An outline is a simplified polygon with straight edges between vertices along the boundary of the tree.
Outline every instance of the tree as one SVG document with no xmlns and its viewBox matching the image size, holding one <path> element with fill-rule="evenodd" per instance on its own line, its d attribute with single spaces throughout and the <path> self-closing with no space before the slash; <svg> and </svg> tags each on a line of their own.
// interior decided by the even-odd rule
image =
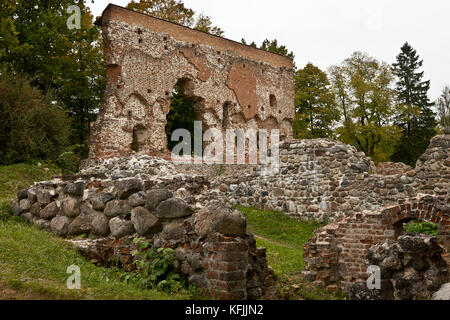
<svg viewBox="0 0 450 320">
<path fill-rule="evenodd" d="M 293 52 L 288 50 L 286 46 L 278 44 L 278 40 L 277 39 L 271 40 L 265 39 L 259 47 L 257 45 L 254 41 L 248 45 L 252 47 L 261 49 L 270 52 L 282 55 L 290 58 L 294 60 L 295 56 Z M 247 41 L 243 38 L 242 37 L 241 42 L 242 43 L 247 45 Z M 294 63 L 294 67 L 295 69 L 295 65 Z"/>
<path fill-rule="evenodd" d="M 441 96 L 437 99 L 436 104 L 439 118 L 439 122 L 440 126 L 444 129 L 449 129 L 450 127 L 450 87 L 446 86 L 443 90 Z"/>
<path fill-rule="evenodd" d="M 158 17 L 162 19 L 176 23 L 205 32 L 220 36 L 223 36 L 224 32 L 218 27 L 213 25 L 210 17 L 202 13 L 196 18 L 194 10 L 186 7 L 182 1 L 172 0 L 141 0 L 137 2 L 133 0 L 127 5 L 128 9 Z"/>
<path fill-rule="evenodd" d="M 429 144 L 431 138 L 436 134 L 435 129 L 437 123 L 433 112 L 430 106 L 433 106 L 428 97 L 428 91 L 430 87 L 430 81 L 422 81 L 424 72 L 419 70 L 423 64 L 423 60 L 419 60 L 419 56 L 416 51 L 406 42 L 401 48 L 401 52 L 396 58 L 397 62 L 393 64 L 393 73 L 397 77 L 396 88 L 396 100 L 401 111 L 396 119 L 396 124 L 402 131 L 402 137 L 396 147 L 396 151 L 392 156 L 392 160 L 405 163 L 414 166 L 419 156 L 424 153 Z"/>
<path fill-rule="evenodd" d="M 196 121 L 196 116 L 193 105 L 192 101 L 186 97 L 183 93 L 182 88 L 182 82 L 178 81 L 174 87 L 173 93 L 171 101 L 170 110 L 167 116 L 167 124 L 165 129 L 166 131 L 168 143 L 168 149 L 171 150 L 179 143 L 177 142 L 172 142 L 171 139 L 172 133 L 177 129 L 185 129 L 189 131 L 192 137 L 194 137 L 194 121 Z"/>
<path fill-rule="evenodd" d="M 74 3 L 70 0 L 31 0 L 25 1 L 7 0 L 0 3 L 0 22 L 1 42 L 5 45 L 0 51 L 0 63 L 5 70 L 14 74 L 26 74 L 30 79 L 32 85 L 40 89 L 44 95 L 52 92 L 57 103 L 68 111 L 74 128 L 71 140 L 75 143 L 86 143 L 89 132 L 90 123 L 95 120 L 99 102 L 103 94 L 105 71 L 100 36 L 100 31 L 92 22 L 93 18 L 88 8 L 83 1 L 78 1 L 77 5 L 81 11 L 81 29 L 68 29 L 67 22 L 72 13 L 67 12 L 68 7 Z"/>
<path fill-rule="evenodd" d="M 294 122 L 294 137 L 304 139 L 333 137 L 333 127 L 340 115 L 335 103 L 335 97 L 330 87 L 330 83 L 328 79 L 327 74 L 309 62 L 304 68 L 297 71 L 294 76 L 295 90 L 295 106 L 296 118 Z"/>
<path fill-rule="evenodd" d="M 194 29 L 212 34 L 219 36 L 223 36 L 224 35 L 224 31 L 218 27 L 213 25 L 210 17 L 205 15 L 203 13 L 199 15 L 195 24 Z"/>
<path fill-rule="evenodd" d="M 23 77 L 10 75 L 4 73 L 0 75 L 0 164 L 3 165 L 29 161 L 33 159 L 51 159 L 55 160 L 60 153 L 67 147 L 70 133 L 70 122 L 66 116 L 66 112 L 48 95 L 44 96 L 40 90 L 31 86 L 30 82 Z"/>
<path fill-rule="evenodd" d="M 393 104 L 394 94 L 392 87 L 393 77 L 389 65 L 365 54 L 360 52 L 355 52 L 351 57 L 347 59 L 340 65 L 331 67 L 329 71 L 330 78 L 338 107 L 343 118 L 342 125 L 337 131 L 340 140 L 353 145 L 359 150 L 364 152 L 375 161 L 387 161 L 393 151 L 391 146 L 399 139 L 399 130 L 392 125 L 392 119 L 396 112 L 395 105 Z"/>
</svg>

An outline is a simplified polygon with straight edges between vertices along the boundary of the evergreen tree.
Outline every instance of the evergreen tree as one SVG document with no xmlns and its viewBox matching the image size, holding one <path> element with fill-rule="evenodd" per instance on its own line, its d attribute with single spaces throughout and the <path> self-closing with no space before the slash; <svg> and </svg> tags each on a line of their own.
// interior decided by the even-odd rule
<svg viewBox="0 0 450 320">
<path fill-rule="evenodd" d="M 396 147 L 394 153 L 391 158 L 393 161 L 402 162 L 414 166 L 419 156 L 424 153 L 429 144 L 430 140 L 435 134 L 435 128 L 437 124 L 434 114 L 430 106 L 433 106 L 428 97 L 428 91 L 430 87 L 430 81 L 422 81 L 424 72 L 419 70 L 423 64 L 423 60 L 419 60 L 419 56 L 416 51 L 406 42 L 401 49 L 401 53 L 396 57 L 397 62 L 393 64 L 393 72 L 398 80 L 396 83 L 397 101 L 400 111 L 396 119 L 396 125 L 402 129 L 403 135 Z"/>
</svg>

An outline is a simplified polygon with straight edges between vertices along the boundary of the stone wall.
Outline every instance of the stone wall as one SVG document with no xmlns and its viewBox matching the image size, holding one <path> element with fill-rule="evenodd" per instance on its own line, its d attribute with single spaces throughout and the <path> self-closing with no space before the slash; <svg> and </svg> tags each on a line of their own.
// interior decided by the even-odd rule
<svg viewBox="0 0 450 320">
<path fill-rule="evenodd" d="M 292 59 L 162 20 L 113 5 L 108 5 L 98 23 L 102 25 L 107 73 L 106 89 L 97 120 L 93 127 L 90 142 L 90 159 L 107 158 L 130 155 L 136 151 L 141 154 L 158 155 L 168 153 L 165 129 L 173 90 L 176 83 L 180 80 L 183 92 L 193 103 L 197 118 L 203 124 L 203 131 L 209 128 L 224 130 L 230 128 L 280 129 L 280 139 L 292 137 L 292 125 L 294 114 L 294 103 L 293 64 Z M 132 142 L 136 148 L 131 148 Z"/>
<path fill-rule="evenodd" d="M 448 264 L 441 258 L 442 250 L 436 238 L 423 235 L 408 234 L 399 237 L 396 241 L 388 240 L 384 243 L 375 245 L 369 249 L 367 256 L 367 265 L 380 267 L 380 289 L 368 289 L 365 281 L 357 282 L 351 285 L 348 291 L 348 299 L 353 300 L 416 300 L 431 299 L 434 293 L 440 289 L 442 285 L 447 282 L 448 272 Z"/>
<path fill-rule="evenodd" d="M 428 195 L 420 195 L 415 198 L 406 200 L 399 200 L 397 205 L 392 205 L 371 211 L 356 212 L 338 222 L 326 226 L 317 230 L 312 239 L 304 246 L 304 258 L 306 266 L 303 274 L 306 280 L 328 288 L 333 291 L 338 288 L 345 289 L 354 282 L 367 279 L 367 270 L 366 257 L 370 248 L 376 244 L 380 244 L 388 240 L 394 240 L 403 233 L 403 224 L 415 219 L 420 219 L 438 224 L 438 239 L 443 249 L 442 256 L 446 262 L 450 264 L 450 201 L 444 201 L 436 196 Z"/>
<path fill-rule="evenodd" d="M 227 166 L 220 175 L 221 166 L 181 166 L 146 155 L 92 160 L 85 162 L 79 174 L 39 183 L 29 189 L 19 192 L 17 201 L 12 206 L 15 213 L 62 236 L 93 233 L 106 237 L 96 245 L 91 245 L 91 254 L 108 250 L 113 254 L 126 252 L 121 259 L 125 262 L 130 260 L 127 239 L 134 234 L 145 234 L 149 228 L 154 246 L 169 246 L 178 250 L 181 270 L 195 283 L 207 288 L 213 297 L 251 298 L 273 296 L 274 291 L 273 278 L 262 249 L 257 249 L 253 237 L 242 229 L 242 216 L 228 205 L 238 204 L 283 211 L 291 217 L 309 220 L 330 220 L 326 227 L 317 230 L 313 238 L 305 246 L 304 253 L 306 264 L 305 279 L 333 290 L 343 288 L 367 276 L 365 258 L 370 247 L 401 235 L 402 223 L 416 218 L 438 223 L 439 238 L 444 250 L 443 257 L 448 263 L 450 248 L 449 195 L 450 161 L 448 157 L 450 134 L 433 137 L 428 149 L 419 159 L 414 169 L 404 165 L 387 164 L 376 167 L 365 155 L 349 145 L 326 139 L 304 140 L 288 140 L 281 143 L 280 150 L 281 163 L 279 171 L 272 171 L 261 165 L 251 167 Z M 160 204 L 169 203 L 168 209 L 148 205 L 153 192 L 171 194 Z M 197 261 L 197 254 L 201 257 L 202 269 L 185 261 Z M 220 254 L 226 247 L 237 254 Z M 185 212 L 180 216 L 163 216 L 173 212 Z M 188 251 L 187 255 L 180 254 L 181 248 Z"/>
<path fill-rule="evenodd" d="M 154 247 L 173 248 L 177 257 L 176 269 L 192 283 L 206 290 L 211 297 L 219 299 L 243 299 L 274 298 L 276 294 L 273 271 L 268 267 L 264 249 L 257 249 L 253 235 L 246 232 L 246 219 L 239 211 L 208 194 L 208 180 L 201 177 L 192 177 L 170 171 L 172 165 L 160 159 L 128 157 L 108 160 L 102 163 L 98 162 L 87 167 L 77 176 L 68 176 L 38 183 L 18 193 L 18 199 L 11 204 L 13 213 L 44 229 L 71 240 L 80 251 L 88 257 L 106 265 L 118 260 L 126 270 L 132 270 L 134 266 L 131 253 L 135 246 L 131 240 L 136 237 L 146 238 Z M 86 235 L 83 240 L 72 240 L 79 235 Z M 132 172 L 132 162 L 140 173 Z"/>
<path fill-rule="evenodd" d="M 415 197 L 418 193 L 436 195 L 444 200 L 450 198 L 450 161 L 448 154 L 450 143 L 450 135 L 441 135 L 433 138 L 428 149 L 419 159 L 414 169 L 403 164 L 380 164 L 377 168 L 370 159 L 353 147 L 340 142 L 326 139 L 302 140 L 290 140 L 281 143 L 280 148 L 281 167 L 278 173 L 270 173 L 261 166 L 254 168 L 254 173 L 224 178 L 220 176 L 212 185 L 220 190 L 226 190 L 222 194 L 223 198 L 232 203 L 258 207 L 262 209 L 284 211 L 289 216 L 306 220 L 327 220 L 331 221 L 365 210 L 374 210 L 388 204 L 394 204 L 400 199 Z"/>
</svg>

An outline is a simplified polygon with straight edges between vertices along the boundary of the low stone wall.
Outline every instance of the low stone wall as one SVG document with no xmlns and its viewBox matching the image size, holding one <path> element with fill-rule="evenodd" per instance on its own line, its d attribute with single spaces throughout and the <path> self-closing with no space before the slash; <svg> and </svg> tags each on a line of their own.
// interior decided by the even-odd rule
<svg viewBox="0 0 450 320">
<path fill-rule="evenodd" d="M 447 282 L 448 270 L 448 264 L 441 258 L 442 250 L 436 238 L 424 235 L 408 234 L 399 237 L 396 241 L 388 240 L 382 244 L 378 244 L 370 248 L 367 257 L 367 265 L 376 266 L 380 268 L 380 289 L 368 289 L 366 282 L 358 282 L 351 285 L 348 291 L 348 299 L 353 300 L 414 300 L 431 299 L 434 293 L 439 290 L 441 286 Z"/>
<path fill-rule="evenodd" d="M 388 204 L 394 204 L 400 199 L 415 197 L 418 193 L 436 195 L 443 199 L 450 198 L 450 160 L 447 155 L 450 144 L 450 135 L 441 135 L 433 138 L 427 151 L 419 158 L 415 170 L 403 164 L 386 163 L 375 167 L 371 160 L 351 146 L 330 139 L 293 140 L 280 143 L 280 169 L 278 173 L 267 172 L 262 165 L 255 168 L 253 174 L 219 178 L 211 185 L 222 192 L 222 197 L 232 203 L 257 207 L 262 209 L 283 211 L 291 217 L 307 220 L 327 220 L 331 221 L 365 210 L 374 210 Z"/>
<path fill-rule="evenodd" d="M 264 249 L 257 249 L 254 237 L 246 231 L 246 221 L 244 216 L 231 206 L 219 201 L 208 200 L 207 181 L 199 177 L 176 175 L 165 177 L 159 175 L 149 176 L 150 180 L 144 180 L 140 178 L 100 179 L 93 177 L 66 177 L 74 180 L 57 179 L 37 183 L 33 186 L 18 193 L 18 200 L 12 203 L 13 213 L 44 229 L 63 237 L 73 238 L 82 234 L 96 239 L 71 240 L 85 255 L 106 265 L 118 260 L 126 270 L 132 270 L 134 266 L 131 253 L 134 248 L 132 239 L 136 237 L 146 238 L 156 248 L 163 247 L 174 248 L 177 259 L 176 267 L 179 272 L 187 277 L 189 281 L 206 290 L 215 299 L 245 299 L 272 298 L 277 297 L 272 269 L 268 267 Z M 157 163 L 154 170 L 161 170 L 161 163 Z"/>
<path fill-rule="evenodd" d="M 398 204 L 385 207 L 377 210 L 354 213 L 336 223 L 317 229 L 312 239 L 304 246 L 304 258 L 306 267 L 303 273 L 306 280 L 333 290 L 338 288 L 345 289 L 354 282 L 367 279 L 367 271 L 366 256 L 373 245 L 382 243 L 388 240 L 395 240 L 403 232 L 403 223 L 416 219 L 438 223 L 438 238 L 443 248 L 442 258 L 450 264 L 450 208 L 449 203 L 443 203 L 438 197 L 429 195 L 419 195 L 416 199 L 399 200 Z"/>
</svg>

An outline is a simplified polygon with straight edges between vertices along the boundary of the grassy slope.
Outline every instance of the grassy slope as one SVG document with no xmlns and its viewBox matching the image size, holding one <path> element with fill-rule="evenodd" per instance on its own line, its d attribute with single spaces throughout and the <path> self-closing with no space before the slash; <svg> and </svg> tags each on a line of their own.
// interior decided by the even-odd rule
<svg viewBox="0 0 450 320">
<path fill-rule="evenodd" d="M 191 297 L 187 293 L 171 295 L 151 290 L 145 290 L 134 283 L 126 283 L 122 280 L 125 274 L 120 270 L 97 267 L 85 259 L 69 244 L 63 240 L 49 233 L 41 231 L 19 218 L 11 217 L 7 211 L 7 199 L 14 198 L 17 191 L 30 185 L 35 181 L 45 180 L 58 173 L 56 167 L 49 167 L 48 171 L 33 165 L 18 164 L 18 165 L 0 167 L 0 291 L 0 298 L 37 299 L 186 299 Z M 66 286 L 66 281 L 69 276 L 66 272 L 69 265 L 78 265 L 81 270 L 81 290 L 69 290 Z"/>
<path fill-rule="evenodd" d="M 0 299 L 172 299 L 186 299 L 191 297 L 188 292 L 175 295 L 169 295 L 155 291 L 142 289 L 135 283 L 126 283 L 122 280 L 126 273 L 120 270 L 97 267 L 79 255 L 71 245 L 50 233 L 44 232 L 18 218 L 11 217 L 7 212 L 7 202 L 16 196 L 16 192 L 31 185 L 35 181 L 46 180 L 59 173 L 58 168 L 46 163 L 42 167 L 26 164 L 0 167 Z M 274 270 L 281 282 L 280 291 L 285 299 L 335 299 L 340 297 L 324 292 L 320 289 L 301 282 L 297 276 L 304 267 L 303 256 L 303 245 L 320 225 L 316 223 L 307 223 L 293 220 L 278 212 L 270 212 L 241 207 L 239 209 L 246 215 L 249 230 L 257 236 L 257 244 L 261 247 L 266 247 L 269 264 Z M 73 264 L 81 268 L 82 290 L 70 290 L 66 288 L 67 267 Z"/>
<path fill-rule="evenodd" d="M 334 299 L 343 299 L 341 295 L 326 292 L 322 289 L 301 281 L 300 273 L 305 267 L 303 259 L 303 246 L 313 235 L 314 231 L 323 225 L 315 222 L 307 222 L 297 221 L 289 218 L 280 212 L 272 211 L 263 211 L 239 206 L 238 208 L 246 217 L 249 231 L 253 232 L 256 238 L 258 247 L 263 247 L 267 248 L 267 256 L 269 265 L 271 266 L 280 282 L 279 291 L 285 299 L 309 299 L 313 300 Z"/>
</svg>

